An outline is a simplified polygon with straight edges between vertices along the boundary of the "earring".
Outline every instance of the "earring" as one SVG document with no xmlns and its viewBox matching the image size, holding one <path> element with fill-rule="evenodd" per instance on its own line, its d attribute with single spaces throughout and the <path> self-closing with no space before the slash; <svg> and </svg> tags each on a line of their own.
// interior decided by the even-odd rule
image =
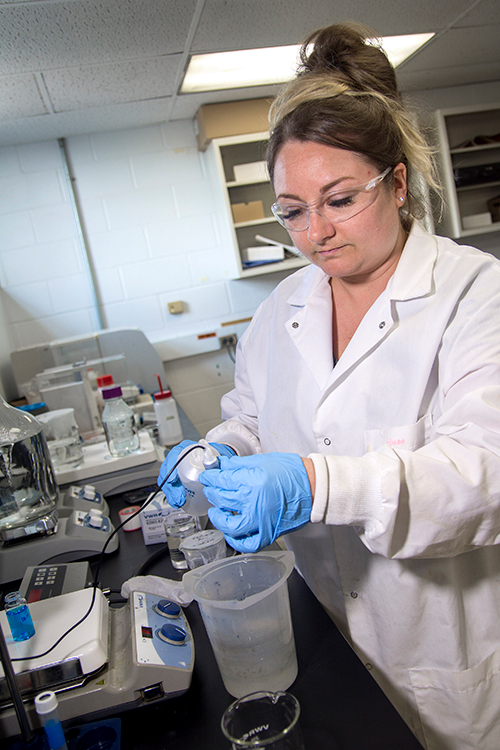
<svg viewBox="0 0 500 750">
<path fill-rule="evenodd" d="M 404 202 L 405 198 L 404 196 L 400 196 L 399 199 L 400 202 Z"/>
</svg>

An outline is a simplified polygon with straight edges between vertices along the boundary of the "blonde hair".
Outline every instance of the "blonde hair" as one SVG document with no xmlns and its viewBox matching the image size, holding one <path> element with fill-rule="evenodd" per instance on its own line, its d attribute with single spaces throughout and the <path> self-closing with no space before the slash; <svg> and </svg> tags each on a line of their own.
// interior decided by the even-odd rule
<svg viewBox="0 0 500 750">
<path fill-rule="evenodd" d="M 376 35 L 368 29 L 358 24 L 332 25 L 317 31 L 307 38 L 301 47 L 301 62 L 297 77 L 284 87 L 272 104 L 269 115 L 271 132 L 268 149 L 268 168 L 272 181 L 277 155 L 287 140 L 312 141 L 356 152 L 364 156 L 382 170 L 401 162 L 406 165 L 408 174 L 408 193 L 402 216 L 403 223 L 410 225 L 412 217 L 421 218 L 425 214 L 424 204 L 418 187 L 419 175 L 440 195 L 441 190 L 433 159 L 433 149 L 428 145 L 416 124 L 416 118 L 404 105 L 398 89 L 395 71 L 382 49 L 369 41 Z"/>
</svg>

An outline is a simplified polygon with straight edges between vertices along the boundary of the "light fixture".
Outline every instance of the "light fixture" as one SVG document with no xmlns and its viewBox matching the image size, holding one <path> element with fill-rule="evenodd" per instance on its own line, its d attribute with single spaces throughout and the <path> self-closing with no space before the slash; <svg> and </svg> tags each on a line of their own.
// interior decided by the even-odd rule
<svg viewBox="0 0 500 750">
<path fill-rule="evenodd" d="M 284 82 L 294 77 L 299 59 L 300 44 L 282 46 L 192 55 L 181 89 L 182 94 L 275 84 Z M 381 45 L 395 68 L 435 35 L 432 33 L 415 34 L 385 37 L 381 39 Z M 378 40 L 373 40 L 373 44 L 378 44 Z"/>
</svg>

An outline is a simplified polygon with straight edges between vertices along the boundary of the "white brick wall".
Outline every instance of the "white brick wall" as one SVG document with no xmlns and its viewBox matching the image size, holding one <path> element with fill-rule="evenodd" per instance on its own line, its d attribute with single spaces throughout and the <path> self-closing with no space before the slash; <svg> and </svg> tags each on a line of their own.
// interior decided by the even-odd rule
<svg viewBox="0 0 500 750">
<path fill-rule="evenodd" d="M 110 327 L 140 327 L 152 341 L 219 328 L 223 322 L 250 316 L 284 274 L 272 274 L 245 280 L 228 280 L 231 248 L 220 245 L 220 223 L 227 219 L 214 205 L 213 196 L 218 187 L 211 184 L 198 151 L 191 120 L 124 131 L 69 138 L 66 144 L 80 205 L 105 326 Z M 98 323 L 58 143 L 53 141 L 0 149 L 0 279 L 7 332 L 14 349 L 97 330 Z M 202 435 L 220 421 L 220 396 L 233 386 L 234 367 L 226 352 L 215 352 L 174 361 L 166 365 L 167 380 L 177 399 Z M 185 313 L 173 316 L 168 313 L 167 302 L 182 299 Z"/>
</svg>

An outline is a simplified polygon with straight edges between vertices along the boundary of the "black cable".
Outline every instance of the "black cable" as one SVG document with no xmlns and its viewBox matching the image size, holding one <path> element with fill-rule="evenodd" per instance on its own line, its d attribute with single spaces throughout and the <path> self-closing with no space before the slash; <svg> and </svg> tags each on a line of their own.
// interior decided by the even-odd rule
<svg viewBox="0 0 500 750">
<path fill-rule="evenodd" d="M 131 578 L 144 575 L 145 571 L 157 560 L 165 555 L 169 553 L 168 545 L 164 545 L 153 553 L 144 561 L 141 564 L 132 575 Z"/>
<path fill-rule="evenodd" d="M 200 445 L 195 443 L 182 453 L 184 454 L 179 457 L 157 490 L 153 493 L 150 496 L 141 507 L 117 526 L 107 539 L 100 553 L 95 573 L 92 582 L 93 592 L 91 602 L 87 611 L 79 621 L 72 626 L 48 649 L 43 653 L 26 657 L 11 658 L 11 662 L 26 661 L 27 658 L 32 659 L 42 658 L 51 652 L 74 630 L 90 615 L 95 603 L 98 577 L 102 561 L 106 550 L 111 540 L 124 525 L 134 518 L 158 495 L 160 491 L 180 462 L 189 453 Z"/>
</svg>

